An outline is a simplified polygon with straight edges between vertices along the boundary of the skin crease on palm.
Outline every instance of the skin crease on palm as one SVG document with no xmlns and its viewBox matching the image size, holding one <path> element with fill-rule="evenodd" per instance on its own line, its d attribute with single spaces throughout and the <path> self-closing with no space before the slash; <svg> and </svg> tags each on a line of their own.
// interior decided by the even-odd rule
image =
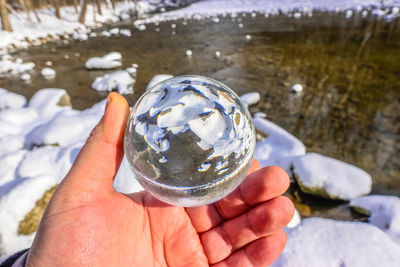
<svg viewBox="0 0 400 267">
<path fill-rule="evenodd" d="M 113 180 L 123 157 L 123 137 L 129 110 L 126 100 L 118 93 L 111 93 L 108 97 L 104 116 L 92 132 L 68 174 L 58 187 L 46 210 L 27 258 L 26 266 L 207 266 L 268 266 L 280 255 L 286 243 L 286 235 L 282 228 L 293 218 L 294 206 L 288 198 L 281 196 L 289 186 L 289 179 L 286 173 L 278 167 L 268 167 L 260 169 L 258 162 L 254 161 L 246 179 L 233 193 L 218 202 L 205 206 L 186 208 L 165 204 L 144 191 L 127 195 L 115 191 L 112 186 Z"/>
</svg>

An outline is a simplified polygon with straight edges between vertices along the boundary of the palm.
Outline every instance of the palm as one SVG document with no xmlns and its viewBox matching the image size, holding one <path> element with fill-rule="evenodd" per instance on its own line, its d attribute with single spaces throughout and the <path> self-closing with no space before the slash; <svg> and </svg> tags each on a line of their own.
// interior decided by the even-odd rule
<svg viewBox="0 0 400 267">
<path fill-rule="evenodd" d="M 290 219 L 293 212 L 293 207 L 289 200 L 283 197 L 276 197 L 285 191 L 288 185 L 287 175 L 278 168 L 266 168 L 253 173 L 232 194 L 216 203 L 211 205 L 185 209 L 163 203 L 145 192 L 126 195 L 116 192 L 112 188 L 112 180 L 122 158 L 122 140 L 123 130 L 111 132 L 109 122 L 112 117 L 113 125 L 120 124 L 122 129 L 125 124 L 127 109 L 123 112 L 115 107 L 108 109 L 100 124 L 94 131 L 67 176 L 57 189 L 44 215 L 27 260 L 27 266 L 190 266 L 204 266 L 211 264 L 218 266 L 264 266 L 271 263 L 282 251 L 285 241 L 285 235 L 281 229 Z M 259 168 L 257 164 L 253 164 L 251 172 Z"/>
</svg>

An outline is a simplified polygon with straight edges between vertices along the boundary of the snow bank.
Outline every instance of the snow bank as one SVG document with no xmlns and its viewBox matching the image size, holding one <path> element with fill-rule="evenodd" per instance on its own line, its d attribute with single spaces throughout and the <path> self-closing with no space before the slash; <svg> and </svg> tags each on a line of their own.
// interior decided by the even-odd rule
<svg viewBox="0 0 400 267">
<path fill-rule="evenodd" d="M 20 108 L 26 105 L 27 100 L 26 99 L 24 96 L 16 94 L 12 92 L 7 91 L 6 89 L 0 88 L 0 110 L 2 110 L 12 108 Z"/>
<path fill-rule="evenodd" d="M 395 196 L 371 195 L 357 198 L 350 201 L 350 206 L 367 211 L 370 215 L 369 220 L 370 223 L 378 227 L 385 232 L 391 237 L 393 241 L 400 245 L 400 199 Z"/>
<path fill-rule="evenodd" d="M 305 13 L 309 14 L 313 10 L 332 11 L 339 12 L 348 9 L 377 8 L 381 8 L 389 6 L 399 6 L 400 0 L 288 0 L 274 1 L 262 0 L 258 1 L 254 0 L 242 0 L 238 1 L 226 0 L 204 0 L 192 4 L 188 7 L 154 15 L 140 20 L 135 21 L 135 26 L 163 21 L 170 21 L 183 18 L 202 19 L 221 15 L 234 14 L 242 12 L 250 13 L 255 12 L 263 13 L 267 15 L 272 15 L 282 13 L 286 14 L 290 12 Z M 395 12 L 386 13 L 385 11 L 379 15 L 386 18 L 399 17 Z"/>
<path fill-rule="evenodd" d="M 370 175 L 361 169 L 347 163 L 315 153 L 307 153 L 307 154 L 297 157 L 293 161 L 293 173 L 303 192 L 317 195 L 323 197 L 334 199 L 348 200 L 362 195 L 367 194 L 371 191 L 372 180 Z"/>
<path fill-rule="evenodd" d="M 122 65 L 121 61 L 122 59 L 122 55 L 118 52 L 112 52 L 107 54 L 102 57 L 93 57 L 88 59 L 85 64 L 85 67 L 90 70 L 93 69 L 112 69 L 120 67 Z"/>
<path fill-rule="evenodd" d="M 88 109 L 81 111 L 75 110 L 70 107 L 69 97 L 64 89 L 51 88 L 40 90 L 31 98 L 29 102 L 5 109 L 0 111 L 0 253 L 11 254 L 17 251 L 30 246 L 34 235 L 18 235 L 18 224 L 34 206 L 36 201 L 42 197 L 44 192 L 60 182 L 67 173 L 94 126 L 98 123 L 104 111 L 105 99 Z M 125 174 L 124 186 L 134 183 L 132 176 Z M 133 190 L 138 187 L 133 185 L 124 190 Z M 7 94 L 6 90 L 2 89 L 1 94 Z"/>
<path fill-rule="evenodd" d="M 255 153 L 256 158 L 262 167 L 266 166 L 275 165 L 279 166 L 288 171 L 292 161 L 295 156 L 306 154 L 306 149 L 303 143 L 298 139 L 282 128 L 272 122 L 260 117 L 256 117 L 253 120 L 256 130 L 267 137 L 263 140 L 257 142 Z"/>
<path fill-rule="evenodd" d="M 94 126 L 98 123 L 103 113 L 87 113 L 74 110 L 65 110 L 67 111 L 60 112 L 49 121 L 36 127 L 26 135 L 25 143 L 28 147 L 46 145 L 68 146 L 69 145 L 86 140 Z"/>
<path fill-rule="evenodd" d="M 151 79 L 146 88 L 146 90 L 148 90 L 156 84 L 168 79 L 172 78 L 174 76 L 167 74 L 159 74 L 157 75 L 156 75 Z"/>
<path fill-rule="evenodd" d="M 249 92 L 251 93 L 247 93 L 241 96 L 240 97 L 241 101 L 247 105 L 247 106 L 251 106 L 256 104 L 260 101 L 261 97 L 259 93 L 257 92 Z"/>
<path fill-rule="evenodd" d="M 37 11 L 42 23 L 38 23 L 34 18 L 31 22 L 25 12 L 18 12 L 15 14 L 9 13 L 10 22 L 14 32 L 0 31 L 0 54 L 5 53 L 9 50 L 23 48 L 36 44 L 40 44 L 46 40 L 53 40 L 67 37 L 71 34 L 74 39 L 79 40 L 86 40 L 88 37 L 89 28 L 95 28 L 100 27 L 106 23 L 116 22 L 123 18 L 128 19 L 131 13 L 138 12 L 141 16 L 154 10 L 154 7 L 148 1 L 140 1 L 136 7 L 134 1 L 115 2 L 115 10 L 108 4 L 102 4 L 102 15 L 97 14 L 94 16 L 97 11 L 95 6 L 90 3 L 87 7 L 85 25 L 78 23 L 78 17 L 79 15 L 72 6 L 65 6 L 60 8 L 61 19 L 56 18 L 53 9 L 45 8 Z"/>
<path fill-rule="evenodd" d="M 92 84 L 92 88 L 97 91 L 109 92 L 114 90 L 122 94 L 133 94 L 134 90 L 134 85 L 136 81 L 134 77 L 126 70 L 118 70 L 120 71 L 113 72 L 96 78 Z M 135 74 L 137 72 L 132 72 Z"/>
<path fill-rule="evenodd" d="M 19 222 L 23 220 L 24 216 L 35 206 L 35 202 L 41 198 L 46 190 L 48 190 L 58 182 L 55 177 L 49 176 L 39 176 L 34 178 L 27 178 L 15 179 L 7 183 L 0 186 L 0 238 L 1 236 L 0 251 L 1 251 L 8 255 L 30 246 L 34 238 L 34 234 L 28 235 L 19 235 L 18 230 Z"/>
<path fill-rule="evenodd" d="M 355 222 L 346 222 L 320 218 L 309 218 L 302 221 L 300 225 L 287 231 L 288 236 L 286 248 L 275 263 L 272 264 L 273 267 L 321 267 L 319 266 L 330 267 L 346 266 L 359 267 L 378 266 L 393 267 L 397 266 L 400 261 L 400 247 L 395 243 L 383 232 L 379 228 L 365 223 Z"/>
</svg>

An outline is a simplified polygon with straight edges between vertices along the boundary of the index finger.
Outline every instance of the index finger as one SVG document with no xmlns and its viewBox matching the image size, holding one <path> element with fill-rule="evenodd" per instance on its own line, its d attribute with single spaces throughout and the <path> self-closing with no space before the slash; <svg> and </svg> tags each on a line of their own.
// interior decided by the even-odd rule
<svg viewBox="0 0 400 267">
<path fill-rule="evenodd" d="M 269 200 L 284 193 L 289 186 L 290 182 L 289 178 L 286 172 L 279 167 L 273 166 L 263 168 L 248 175 L 239 187 L 234 190 L 231 194 L 215 203 L 205 206 L 191 208 L 187 208 L 186 210 L 197 232 L 204 232 L 214 227 L 227 219 L 233 218 L 247 211 L 252 207 Z"/>
</svg>

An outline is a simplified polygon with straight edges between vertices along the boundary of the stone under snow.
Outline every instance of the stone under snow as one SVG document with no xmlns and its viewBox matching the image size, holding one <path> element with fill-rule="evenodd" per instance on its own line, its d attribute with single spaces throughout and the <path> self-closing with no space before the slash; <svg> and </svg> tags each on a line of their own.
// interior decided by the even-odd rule
<svg viewBox="0 0 400 267">
<path fill-rule="evenodd" d="M 353 199 L 350 202 L 350 206 L 363 210 L 369 214 L 369 223 L 370 223 L 378 227 L 388 234 L 396 243 L 400 245 L 400 199 L 395 196 L 373 195 L 369 195 Z"/>
<path fill-rule="evenodd" d="M 41 75 L 46 78 L 51 78 L 55 77 L 56 74 L 55 70 L 54 70 L 50 68 L 46 67 L 47 68 L 43 68 L 41 71 Z"/>
<path fill-rule="evenodd" d="M 260 117 L 252 119 L 257 130 L 267 137 L 256 144 L 255 156 L 261 166 L 265 166 L 276 165 L 281 167 L 286 170 L 289 170 L 292 161 L 294 157 L 305 154 L 306 149 L 303 143 L 284 129 L 270 121 Z"/>
<path fill-rule="evenodd" d="M 293 173 L 303 192 L 312 194 L 331 199 L 347 200 L 367 194 L 371 191 L 372 180 L 370 175 L 363 170 L 350 164 L 328 157 L 315 153 L 307 153 L 307 154 L 297 157 L 293 161 Z"/>
<path fill-rule="evenodd" d="M 128 71 L 124 70 L 120 70 L 110 73 L 106 74 L 103 76 L 97 77 L 92 84 L 92 88 L 97 91 L 102 91 L 109 92 L 114 90 L 122 94 L 131 94 L 134 92 L 134 88 L 135 80 Z"/>
<path fill-rule="evenodd" d="M 241 96 L 240 97 L 241 101 L 245 103 L 246 105 L 251 106 L 257 104 L 260 100 L 260 94 L 257 92 L 249 92 L 251 93 L 247 93 Z"/>
<path fill-rule="evenodd" d="M 388 237 L 385 233 L 375 226 L 366 223 L 338 221 L 330 219 L 318 218 L 310 218 L 302 220 L 299 226 L 287 230 L 288 237 L 286 246 L 283 252 L 277 260 L 271 265 L 274 267 L 336 267 L 340 266 L 363 267 L 373 267 L 377 266 L 396 267 L 400 261 L 400 247 Z"/>
<path fill-rule="evenodd" d="M 85 64 L 85 67 L 90 70 L 91 69 L 112 69 L 120 67 L 122 65 L 121 61 L 122 59 L 122 55 L 118 52 L 112 52 L 107 54 L 102 57 L 93 57 L 88 59 Z"/>
</svg>

